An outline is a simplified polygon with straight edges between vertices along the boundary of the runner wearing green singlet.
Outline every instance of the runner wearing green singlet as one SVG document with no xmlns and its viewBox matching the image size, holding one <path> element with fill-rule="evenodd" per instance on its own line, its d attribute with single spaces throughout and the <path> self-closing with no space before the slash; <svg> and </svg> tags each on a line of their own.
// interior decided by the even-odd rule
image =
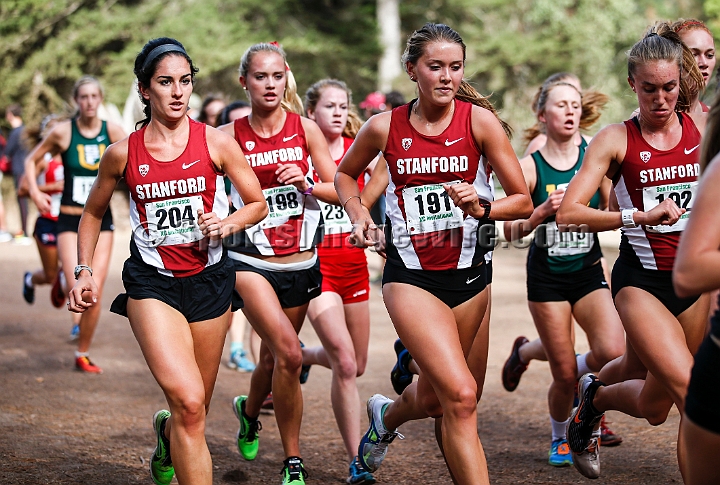
<svg viewBox="0 0 720 485">
<path fill-rule="evenodd" d="M 37 186 L 35 165 L 47 153 L 53 155 L 62 154 L 65 180 L 57 226 L 59 256 L 66 282 L 64 292 L 68 293 L 75 278 L 74 270 L 77 263 L 77 232 L 84 206 L 97 175 L 101 157 L 109 145 L 125 137 L 125 133 L 119 125 L 98 118 L 98 110 L 103 99 L 102 88 L 98 80 L 91 76 L 83 76 L 74 84 L 73 99 L 78 109 L 77 114 L 70 120 L 58 123 L 28 155 L 25 162 L 29 193 L 41 213 L 50 210 L 50 196 L 40 191 Z M 75 354 L 75 365 L 78 370 L 91 373 L 102 373 L 101 368 L 91 362 L 88 353 L 101 311 L 101 304 L 96 304 L 81 315 L 78 348 Z M 94 279 L 98 286 L 98 303 L 102 294 L 102 289 L 107 273 L 112 249 L 113 229 L 112 217 L 108 208 L 102 220 L 102 226 L 92 264 Z"/>
<path fill-rule="evenodd" d="M 527 280 L 529 307 L 552 371 L 553 379 L 548 396 L 552 429 L 552 441 L 548 462 L 554 466 L 567 466 L 573 464 L 565 433 L 565 425 L 572 407 L 575 380 L 590 369 L 598 369 L 623 353 L 623 333 L 600 262 L 602 255 L 596 233 L 581 230 L 561 232 L 555 222 L 555 213 L 563 197 L 565 189 L 582 165 L 586 144 L 583 138 L 579 147 L 575 143 L 584 112 L 581 93 L 573 83 L 560 81 L 543 84 L 538 100 L 537 117 L 545 126 L 547 141 L 542 148 L 520 161 L 535 209 L 530 219 L 505 224 L 505 235 L 508 240 L 518 239 L 536 230 L 528 255 Z M 575 357 L 573 335 L 573 316 L 587 334 L 591 352 Z M 607 206 L 610 180 L 606 180 L 601 189 L 594 193 L 588 205 L 596 209 Z M 522 337 L 516 341 L 513 353 L 522 345 Z M 508 388 L 507 373 L 503 372 L 504 386 Z"/>
</svg>

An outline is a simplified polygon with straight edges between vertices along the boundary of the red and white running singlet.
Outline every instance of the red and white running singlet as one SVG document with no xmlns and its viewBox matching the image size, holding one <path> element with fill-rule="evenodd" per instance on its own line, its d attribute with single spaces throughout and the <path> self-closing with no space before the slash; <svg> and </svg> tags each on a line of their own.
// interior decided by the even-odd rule
<svg viewBox="0 0 720 485">
<path fill-rule="evenodd" d="M 235 139 L 240 145 L 249 163 L 259 180 L 264 197 L 268 205 L 269 213 L 261 222 L 247 230 L 237 234 L 232 243 L 226 245 L 229 250 L 244 253 L 267 255 L 288 255 L 314 248 L 322 239 L 321 212 L 317 199 L 311 195 L 303 195 L 293 184 L 285 185 L 279 183 L 275 174 L 279 164 L 294 164 L 300 167 L 305 176 L 312 178 L 313 168 L 310 162 L 305 133 L 300 115 L 288 112 L 285 123 L 281 131 L 272 137 L 264 138 L 257 135 L 250 125 L 248 116 L 234 121 Z M 232 187 L 231 191 L 232 203 L 238 209 L 244 205 L 236 189 Z"/>
<path fill-rule="evenodd" d="M 335 255 L 339 256 L 346 255 L 348 251 L 355 252 L 360 252 L 364 255 L 364 249 L 355 246 L 347 242 L 347 238 L 353 230 L 352 224 L 346 211 L 340 206 L 318 201 L 322 211 L 324 227 L 324 239 L 321 245 L 318 246 L 318 254 L 321 258 Z M 339 159 L 335 160 L 336 166 L 340 163 L 345 154 L 354 140 L 343 136 L 344 148 L 343 154 Z M 365 184 L 365 172 L 357 180 L 359 190 L 362 191 Z"/>
<path fill-rule="evenodd" d="M 46 153 L 47 165 L 38 177 L 37 182 L 38 186 L 42 186 L 64 180 L 64 168 L 62 160 L 58 157 L 53 157 Z M 40 217 L 51 220 L 57 221 L 60 210 L 61 200 L 63 188 L 48 194 L 51 196 L 51 202 L 50 211 L 40 213 Z"/>
<path fill-rule="evenodd" d="M 130 214 L 133 237 L 131 247 L 131 256 L 140 256 L 143 262 L 156 268 L 158 272 L 166 276 L 185 277 L 199 273 L 206 267 L 220 262 L 223 254 L 222 244 L 207 244 L 198 224 L 198 209 L 202 209 L 204 213 L 214 212 L 221 220 L 228 216 L 228 203 L 224 188 L 223 174 L 219 172 L 210 157 L 206 139 L 206 125 L 188 118 L 190 125 L 188 144 L 182 154 L 174 160 L 165 162 L 154 159 L 147 150 L 144 143 L 145 127 L 131 134 L 128 143 L 128 160 L 124 176 L 130 191 Z"/>
<path fill-rule="evenodd" d="M 437 136 L 423 135 L 413 128 L 409 120 L 411 107 L 415 101 L 392 110 L 387 146 L 384 152 L 390 176 L 390 182 L 386 192 L 388 225 L 387 251 L 388 259 L 409 269 L 442 270 L 468 268 L 481 263 L 485 252 L 478 244 L 477 231 L 480 221 L 470 216 L 463 218 L 463 211 L 455 205 L 441 184 L 451 184 L 463 181 L 474 186 L 480 199 L 489 201 L 493 199 L 489 182 L 487 163 L 473 137 L 471 119 L 473 105 L 456 99 L 453 119 L 444 132 Z"/>
<path fill-rule="evenodd" d="M 646 269 L 672 271 L 681 232 L 685 229 L 693 205 L 700 169 L 698 161 L 701 141 L 701 136 L 691 117 L 681 112 L 682 136 L 680 142 L 672 149 L 664 151 L 652 147 L 643 138 L 635 118 L 625 121 L 627 133 L 627 151 L 619 170 L 613 179 L 614 187 L 620 209 L 635 208 L 647 212 L 667 198 L 671 198 L 678 206 L 687 210 L 676 223 L 670 226 L 645 226 L 634 228 L 622 228 L 623 238 L 620 248 L 620 256 L 631 262 L 638 261 Z"/>
</svg>

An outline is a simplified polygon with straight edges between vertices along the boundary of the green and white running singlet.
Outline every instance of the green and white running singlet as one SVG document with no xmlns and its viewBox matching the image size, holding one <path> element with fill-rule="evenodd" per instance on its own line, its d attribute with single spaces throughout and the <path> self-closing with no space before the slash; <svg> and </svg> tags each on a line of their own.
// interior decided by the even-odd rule
<svg viewBox="0 0 720 485">
<path fill-rule="evenodd" d="M 100 160 L 105 150 L 111 144 L 106 121 L 102 121 L 101 129 L 97 136 L 90 138 L 84 137 L 78 130 L 76 119 L 71 119 L 71 139 L 68 149 L 61 154 L 65 173 L 65 181 L 60 205 L 83 207 L 88 197 L 91 188 L 97 175 Z"/>
<path fill-rule="evenodd" d="M 555 214 L 544 220 L 542 224 L 538 226 L 528 254 L 528 269 L 533 270 L 556 273 L 570 273 L 590 266 L 597 262 L 602 256 L 596 233 L 580 232 L 559 232 L 555 220 Z M 539 150 L 531 154 L 535 163 L 537 176 L 535 187 L 531 195 L 534 207 L 538 207 L 545 202 L 551 193 L 558 189 L 566 189 L 571 179 L 578 171 L 582 163 L 587 144 L 583 138 L 580 148 L 577 162 L 571 169 L 563 171 L 555 169 L 544 159 Z M 600 203 L 600 191 L 593 195 L 588 206 L 597 209 Z"/>
</svg>

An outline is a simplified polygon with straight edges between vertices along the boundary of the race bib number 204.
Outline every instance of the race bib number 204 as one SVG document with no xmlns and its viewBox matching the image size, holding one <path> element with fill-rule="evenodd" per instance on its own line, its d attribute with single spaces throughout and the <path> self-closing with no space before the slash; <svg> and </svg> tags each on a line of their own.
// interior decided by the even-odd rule
<svg viewBox="0 0 720 485">
<path fill-rule="evenodd" d="M 148 203 L 145 206 L 149 239 L 156 244 L 163 246 L 183 244 L 198 241 L 204 237 L 197 222 L 198 210 L 203 208 L 202 196 L 191 196 Z"/>
</svg>

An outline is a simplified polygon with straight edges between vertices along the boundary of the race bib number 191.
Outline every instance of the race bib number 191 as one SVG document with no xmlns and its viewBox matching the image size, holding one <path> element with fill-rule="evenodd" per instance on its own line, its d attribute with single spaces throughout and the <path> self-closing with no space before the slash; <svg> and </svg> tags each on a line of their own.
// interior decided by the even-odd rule
<svg viewBox="0 0 720 485">
<path fill-rule="evenodd" d="M 413 235 L 452 229 L 463 226 L 463 211 L 456 206 L 441 184 L 430 184 L 422 186 L 404 188 L 402 192 L 408 233 Z"/>
<path fill-rule="evenodd" d="M 192 196 L 147 203 L 145 205 L 149 237 L 155 244 L 163 246 L 183 244 L 200 240 L 204 237 L 197 222 L 198 210 L 203 208 L 202 196 Z"/>
<path fill-rule="evenodd" d="M 684 230 L 687 224 L 690 214 L 698 181 L 680 183 L 656 186 L 643 188 L 643 199 L 644 211 L 647 212 L 661 203 L 667 198 L 672 199 L 679 208 L 687 209 L 686 211 L 675 224 L 669 225 L 645 226 L 648 231 L 660 233 L 678 232 Z"/>
</svg>

